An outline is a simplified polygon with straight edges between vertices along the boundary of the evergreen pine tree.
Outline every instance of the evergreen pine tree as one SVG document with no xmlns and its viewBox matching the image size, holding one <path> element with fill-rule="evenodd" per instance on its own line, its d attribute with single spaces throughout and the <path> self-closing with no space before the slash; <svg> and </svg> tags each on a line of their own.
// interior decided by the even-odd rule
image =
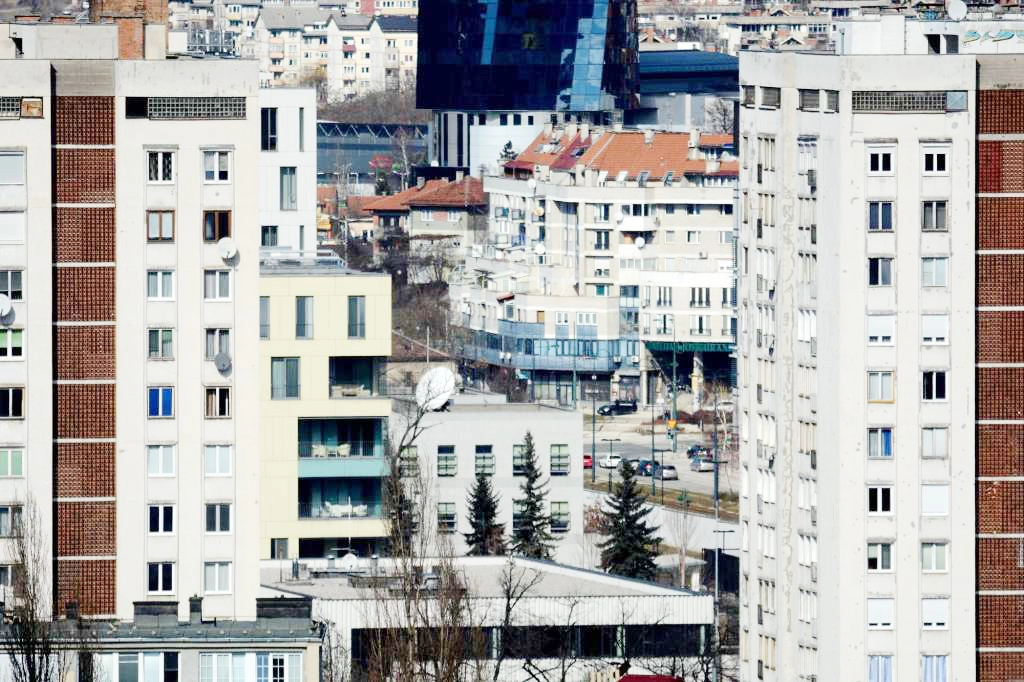
<svg viewBox="0 0 1024 682">
<path fill-rule="evenodd" d="M 549 559 L 552 550 L 553 539 L 549 531 L 550 525 L 550 517 L 546 510 L 546 499 L 545 483 L 540 482 L 541 473 L 538 464 L 532 434 L 527 432 L 524 440 L 523 467 L 524 480 L 521 485 L 522 498 L 517 501 L 519 522 L 512 535 L 513 552 L 530 558 Z"/>
<path fill-rule="evenodd" d="M 390 187 L 388 183 L 387 178 L 383 172 L 379 171 L 376 173 L 375 186 L 375 195 L 387 195 L 391 194 Z"/>
<path fill-rule="evenodd" d="M 656 534 L 657 528 L 647 524 L 647 517 L 652 510 L 644 505 L 645 501 L 637 485 L 633 468 L 628 462 L 622 461 L 622 482 L 616 484 L 614 493 L 607 501 L 607 508 L 603 509 L 605 524 L 609 537 L 599 545 L 601 549 L 601 565 L 610 573 L 638 579 L 654 581 L 656 570 L 654 560 L 657 554 L 656 549 L 661 540 Z"/>
<path fill-rule="evenodd" d="M 469 548 L 468 555 L 475 556 L 503 555 L 506 551 L 504 532 L 504 525 L 498 522 L 498 499 L 492 487 L 488 476 L 478 473 L 467 502 L 469 510 L 468 520 L 473 531 L 464 535 Z"/>
</svg>

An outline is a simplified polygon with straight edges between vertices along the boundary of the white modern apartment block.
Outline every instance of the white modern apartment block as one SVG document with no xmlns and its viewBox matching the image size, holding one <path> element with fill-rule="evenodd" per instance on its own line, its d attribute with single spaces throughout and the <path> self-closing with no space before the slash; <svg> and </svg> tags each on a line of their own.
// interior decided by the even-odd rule
<svg viewBox="0 0 1024 682">
<path fill-rule="evenodd" d="M 858 681 L 1008 679 L 998 663 L 979 677 L 975 627 L 1002 629 L 996 608 L 976 618 L 975 409 L 984 418 L 980 374 L 976 390 L 975 299 L 982 300 L 982 276 L 976 292 L 976 173 L 999 161 L 981 161 L 982 139 L 978 104 L 987 69 L 1019 96 L 1019 61 L 956 54 L 978 26 L 950 21 L 915 22 L 889 16 L 837 24 L 840 54 L 742 52 L 740 58 L 741 102 L 738 368 L 741 465 L 741 679 Z"/>
<path fill-rule="evenodd" d="M 258 258 L 257 205 L 249 196 L 258 183 L 259 102 L 255 64 L 163 59 L 166 7 L 155 1 L 141 9 L 100 2 L 91 9 L 96 21 L 117 14 L 124 31 L 111 24 L 14 23 L 1 25 L 0 143 L 3 294 L 12 306 L 2 325 L 0 455 L 0 533 L 9 534 L 19 506 L 31 495 L 40 513 L 39 541 L 53 548 L 57 608 L 77 599 L 83 614 L 132 618 L 134 601 L 183 601 L 183 596 L 202 595 L 207 616 L 251 619 L 255 614 L 257 524 L 258 448 L 252 424 L 258 414 L 257 343 L 258 297 Z"/>
<path fill-rule="evenodd" d="M 511 537 L 516 521 L 516 501 L 522 499 L 523 465 L 523 443 L 527 431 L 531 433 L 547 499 L 554 545 L 553 561 L 579 566 L 596 566 L 599 555 L 596 545 L 584 543 L 582 414 L 575 411 L 537 405 L 506 403 L 499 397 L 458 394 L 449 410 L 425 413 L 421 423 L 422 431 L 403 459 L 403 466 L 410 467 L 415 456 L 419 475 L 435 484 L 424 517 L 431 517 L 428 531 L 450 540 L 454 555 L 463 556 L 468 551 L 464 535 L 471 532 L 468 501 L 478 473 L 488 476 L 499 501 L 499 522 L 504 524 L 506 539 Z M 406 401 L 396 401 L 396 413 L 391 420 L 391 432 L 396 441 L 401 437 L 415 411 L 404 410 Z"/>
<path fill-rule="evenodd" d="M 305 251 L 315 250 L 317 246 L 316 198 L 316 93 L 312 88 L 261 88 L 259 93 L 261 114 L 259 207 L 260 211 L 260 243 L 262 248 Z"/>
<path fill-rule="evenodd" d="M 454 322 L 470 332 L 463 357 L 510 370 L 526 384 L 529 398 L 571 404 L 594 397 L 658 402 L 660 376 L 671 376 L 674 357 L 678 382 L 686 382 L 692 372 L 698 390 L 705 364 L 727 375 L 733 340 L 733 205 L 737 164 L 728 150 L 732 136 L 601 129 L 571 125 L 556 129 L 547 127 L 520 155 L 504 164 L 503 175 L 483 179 L 490 203 L 487 244 L 472 247 L 463 269 L 451 281 Z"/>
</svg>

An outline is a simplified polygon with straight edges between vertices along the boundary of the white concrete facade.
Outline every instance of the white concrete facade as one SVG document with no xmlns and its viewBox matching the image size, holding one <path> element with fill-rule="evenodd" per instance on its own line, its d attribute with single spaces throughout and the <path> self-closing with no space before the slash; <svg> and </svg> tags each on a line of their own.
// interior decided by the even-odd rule
<svg viewBox="0 0 1024 682">
<path fill-rule="evenodd" d="M 741 680 L 917 680 L 929 666 L 941 667 L 950 680 L 975 678 L 974 307 L 975 59 L 961 56 L 849 55 L 741 52 L 739 302 L 738 356 L 741 482 Z M 893 93 L 913 92 L 915 110 L 902 110 Z M 922 93 L 937 93 L 926 105 Z"/>
<path fill-rule="evenodd" d="M 259 179 L 260 243 L 262 248 L 307 251 L 317 248 L 316 145 L 316 118 L 317 106 L 315 89 L 309 88 L 261 88 L 259 97 L 261 110 L 261 143 Z M 269 138 L 271 116 L 273 120 L 273 143 Z"/>
</svg>

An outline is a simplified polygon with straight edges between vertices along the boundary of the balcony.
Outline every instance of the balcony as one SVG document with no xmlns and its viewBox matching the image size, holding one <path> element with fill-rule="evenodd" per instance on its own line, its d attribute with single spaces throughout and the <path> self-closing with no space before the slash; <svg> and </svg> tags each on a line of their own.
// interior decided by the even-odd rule
<svg viewBox="0 0 1024 682">
<path fill-rule="evenodd" d="M 385 434 L 385 418 L 299 419 L 298 457 L 300 478 L 332 477 L 351 478 L 383 476 L 386 468 L 385 461 L 387 446 Z"/>
<path fill-rule="evenodd" d="M 329 362 L 329 396 L 333 399 L 379 397 L 384 394 L 384 387 L 381 378 L 383 363 L 377 358 L 343 357 L 330 357 Z"/>
<path fill-rule="evenodd" d="M 348 479 L 318 478 L 300 480 L 298 486 L 298 508 L 297 513 L 299 519 L 346 520 L 356 519 L 382 519 L 382 499 L 380 479 L 364 478 Z"/>
</svg>

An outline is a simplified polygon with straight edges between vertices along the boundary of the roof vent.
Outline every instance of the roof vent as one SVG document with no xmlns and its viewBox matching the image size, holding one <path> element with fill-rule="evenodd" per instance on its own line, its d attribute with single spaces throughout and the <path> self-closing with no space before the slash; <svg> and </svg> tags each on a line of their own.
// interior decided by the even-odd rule
<svg viewBox="0 0 1024 682">
<path fill-rule="evenodd" d="M 649 129 L 644 131 L 644 141 L 646 145 L 650 145 L 653 143 L 655 132 L 654 130 Z"/>
</svg>

